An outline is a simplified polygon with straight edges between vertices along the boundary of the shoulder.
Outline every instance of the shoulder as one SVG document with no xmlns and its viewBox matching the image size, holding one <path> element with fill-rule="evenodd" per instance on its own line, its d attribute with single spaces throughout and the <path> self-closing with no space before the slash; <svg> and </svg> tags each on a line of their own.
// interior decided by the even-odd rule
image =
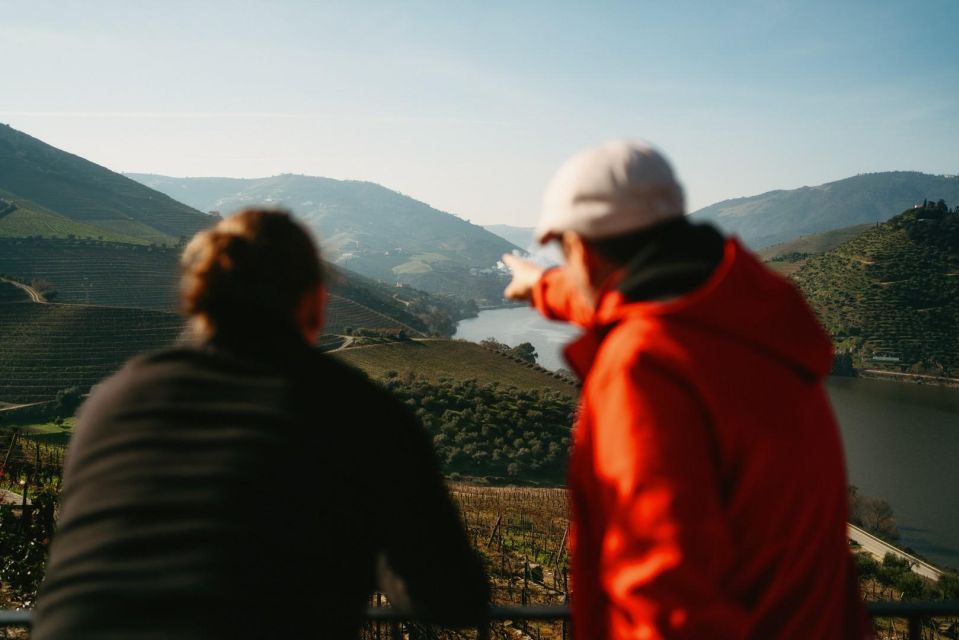
<svg viewBox="0 0 959 640">
<path fill-rule="evenodd" d="M 205 371 L 214 371 L 218 368 L 225 370 L 227 366 L 212 355 L 191 347 L 175 347 L 147 353 L 131 358 L 115 373 L 93 386 L 86 401 L 80 409 L 81 422 L 90 422 L 92 418 L 99 418 L 121 412 L 130 407 L 148 401 L 154 396 L 173 386 L 185 385 L 191 376 L 201 375 Z"/>
<path fill-rule="evenodd" d="M 402 406 L 385 388 L 369 378 L 366 373 L 322 352 L 311 350 L 306 361 L 317 388 L 331 394 L 341 393 L 347 396 L 358 395 L 370 399 L 373 407 L 384 405 L 397 406 Z"/>
<path fill-rule="evenodd" d="M 691 386 L 691 373 L 695 364 L 692 355 L 674 327 L 658 318 L 639 315 L 632 315 L 626 317 L 611 329 L 601 344 L 591 376 L 595 374 L 597 381 L 604 385 L 608 383 L 610 377 L 669 379 L 683 388 Z"/>
<path fill-rule="evenodd" d="M 407 433 L 416 422 L 410 409 L 385 388 L 370 378 L 362 371 L 344 363 L 329 355 L 318 351 L 311 351 L 306 361 L 308 372 L 298 384 L 298 393 L 324 415 L 330 416 L 352 426 L 354 430 L 386 438 L 397 433 Z"/>
</svg>

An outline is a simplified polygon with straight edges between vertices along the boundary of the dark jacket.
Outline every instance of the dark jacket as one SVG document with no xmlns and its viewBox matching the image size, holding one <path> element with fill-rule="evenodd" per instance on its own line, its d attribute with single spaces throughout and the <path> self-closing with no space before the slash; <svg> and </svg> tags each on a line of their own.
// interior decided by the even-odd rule
<svg viewBox="0 0 959 640">
<path fill-rule="evenodd" d="M 488 600 L 488 586 L 480 561 L 468 544 L 457 511 L 446 490 L 428 436 L 405 407 L 359 373 L 291 337 L 240 349 L 214 344 L 178 348 L 133 360 L 99 388 L 84 406 L 67 458 L 59 524 L 36 610 L 33 638 L 355 638 L 375 580 L 376 559 L 381 552 L 404 582 L 416 606 L 436 622 L 466 625 L 480 620 Z"/>
</svg>

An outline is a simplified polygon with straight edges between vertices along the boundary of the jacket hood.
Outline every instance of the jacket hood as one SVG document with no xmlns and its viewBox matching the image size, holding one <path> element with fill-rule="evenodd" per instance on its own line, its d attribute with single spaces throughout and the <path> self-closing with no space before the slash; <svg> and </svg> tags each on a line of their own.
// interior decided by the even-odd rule
<svg viewBox="0 0 959 640">
<path fill-rule="evenodd" d="M 735 239 L 727 239 L 721 260 L 706 280 L 698 287 L 686 294 L 670 300 L 630 302 L 621 291 L 609 291 L 601 297 L 597 308 L 596 319 L 598 325 L 612 324 L 636 314 L 649 318 L 660 316 L 664 320 L 682 323 L 695 329 L 726 337 L 778 360 L 811 378 L 820 378 L 828 374 L 832 366 L 832 342 L 795 285 L 767 268 Z"/>
</svg>

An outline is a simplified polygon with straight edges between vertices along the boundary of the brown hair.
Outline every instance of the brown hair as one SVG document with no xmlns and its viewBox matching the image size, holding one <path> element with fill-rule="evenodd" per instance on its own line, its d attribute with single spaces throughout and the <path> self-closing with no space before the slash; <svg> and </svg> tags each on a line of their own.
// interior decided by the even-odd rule
<svg viewBox="0 0 959 640">
<path fill-rule="evenodd" d="M 318 249 L 308 231 L 283 210 L 245 209 L 225 218 L 212 228 L 198 233 L 185 248 L 180 263 L 181 278 L 180 295 L 181 311 L 189 316 L 203 318 L 214 332 L 227 329 L 253 328 L 290 323 L 303 296 L 309 289 L 325 282 Z"/>
</svg>

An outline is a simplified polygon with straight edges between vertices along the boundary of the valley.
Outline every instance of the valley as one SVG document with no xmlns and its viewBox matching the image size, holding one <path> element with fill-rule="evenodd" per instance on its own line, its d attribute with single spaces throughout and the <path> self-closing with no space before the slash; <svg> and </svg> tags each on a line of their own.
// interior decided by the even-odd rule
<svg viewBox="0 0 959 640">
<path fill-rule="evenodd" d="M 73 431 L 75 403 L 133 355 L 173 345 L 184 329 L 176 308 L 179 251 L 191 235 L 233 209 L 258 204 L 290 207 L 320 237 L 331 264 L 326 327 L 316 346 L 368 375 L 407 405 L 429 434 L 474 545 L 484 557 L 498 603 L 554 604 L 566 601 L 568 560 L 563 550 L 569 521 L 563 487 L 579 388 L 556 370 L 560 365 L 558 346 L 571 335 L 568 329 L 528 324 L 521 308 L 486 311 L 501 304 L 506 276 L 495 265 L 502 253 L 528 247 L 528 228 L 492 225 L 488 230 L 373 183 L 290 175 L 259 179 L 177 178 L 139 174 L 130 179 L 7 128 L 0 131 L 0 169 L 22 165 L 0 176 L 0 309 L 0 454 L 6 458 L 0 485 L 11 491 L 25 490 L 37 509 L 20 537 L 4 541 L 19 557 L 3 597 L 18 604 L 31 599 L 46 555 L 41 543 L 49 537 L 64 451 Z M 743 234 L 769 266 L 796 281 L 853 367 L 906 375 L 958 376 L 957 213 L 937 205 L 888 214 L 889 202 L 934 188 L 951 198 L 949 179 L 898 174 L 885 179 L 859 176 L 797 194 L 778 192 L 718 205 L 693 215 Z M 950 441 L 939 420 L 954 407 L 923 413 L 925 431 L 912 433 L 903 444 L 901 421 L 887 424 L 871 414 L 865 431 L 857 417 L 875 400 L 863 400 L 854 388 L 832 381 L 830 387 L 845 430 L 852 472 L 869 490 L 902 501 L 903 522 L 921 522 L 926 531 L 903 526 L 903 540 L 946 564 L 954 560 L 954 548 L 939 542 L 944 520 L 914 507 L 921 498 L 897 491 L 896 454 L 924 460 L 928 476 L 910 475 L 926 494 L 942 472 L 935 444 Z M 535 341 L 544 367 L 479 343 L 490 336 L 511 344 Z M 562 638 L 561 623 L 502 626 L 503 634 Z M 892 579 L 864 562 L 873 591 L 888 596 Z M 870 474 L 879 432 L 891 445 L 882 450 L 882 474 Z M 810 206 L 849 213 L 828 218 Z M 460 330 L 473 341 L 448 339 Z M 883 405 L 884 416 L 903 408 Z"/>
</svg>

